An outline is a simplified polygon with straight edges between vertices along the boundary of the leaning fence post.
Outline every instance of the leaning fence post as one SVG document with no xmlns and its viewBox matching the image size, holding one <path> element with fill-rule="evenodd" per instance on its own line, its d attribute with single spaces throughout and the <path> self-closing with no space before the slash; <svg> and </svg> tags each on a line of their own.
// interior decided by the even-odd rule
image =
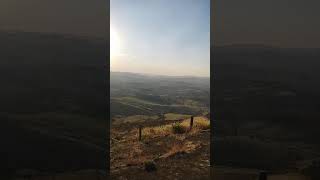
<svg viewBox="0 0 320 180">
<path fill-rule="evenodd" d="M 190 123 L 190 130 L 191 130 L 193 126 L 193 122 L 194 118 L 195 117 L 191 116 Z"/>
<path fill-rule="evenodd" d="M 142 137 L 142 126 L 140 124 L 139 129 L 139 141 L 141 141 Z"/>
</svg>

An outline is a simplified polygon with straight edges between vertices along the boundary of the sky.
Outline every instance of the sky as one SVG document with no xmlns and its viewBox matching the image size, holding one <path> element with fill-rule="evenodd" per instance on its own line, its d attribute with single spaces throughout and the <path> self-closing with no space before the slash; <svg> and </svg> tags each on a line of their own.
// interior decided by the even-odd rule
<svg viewBox="0 0 320 180">
<path fill-rule="evenodd" d="M 149 74 L 154 74 L 174 76 L 200 76 L 208 77 L 210 73 L 210 0 L 110 0 L 110 34 L 111 58 L 110 63 L 111 67 L 111 71 L 130 72 Z"/>
<path fill-rule="evenodd" d="M 214 16 L 213 20 L 214 28 L 213 27 L 215 45 L 252 43 L 257 44 L 262 44 L 280 47 L 297 48 L 320 48 L 320 20 L 319 22 L 320 13 L 319 9 L 320 5 L 320 0 L 254 0 L 215 0 L 213 5 Z"/>
</svg>

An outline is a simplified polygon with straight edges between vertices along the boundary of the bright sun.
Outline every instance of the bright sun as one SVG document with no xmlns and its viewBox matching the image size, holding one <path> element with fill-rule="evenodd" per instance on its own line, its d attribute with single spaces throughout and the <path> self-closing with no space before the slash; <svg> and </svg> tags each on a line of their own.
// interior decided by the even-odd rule
<svg viewBox="0 0 320 180">
<path fill-rule="evenodd" d="M 111 27 L 110 30 L 110 52 L 111 58 L 115 57 L 119 55 L 120 55 L 120 41 L 118 33 Z"/>
</svg>

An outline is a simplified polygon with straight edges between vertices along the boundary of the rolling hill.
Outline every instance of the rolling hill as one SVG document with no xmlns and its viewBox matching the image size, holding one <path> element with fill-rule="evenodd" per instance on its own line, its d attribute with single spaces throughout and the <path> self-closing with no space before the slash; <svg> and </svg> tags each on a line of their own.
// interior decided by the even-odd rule
<svg viewBox="0 0 320 180">
<path fill-rule="evenodd" d="M 163 76 L 145 75 L 132 73 L 116 72 L 111 72 L 110 81 L 111 112 L 111 117 L 117 116 L 142 115 L 144 114 L 149 115 L 156 115 L 173 112 L 173 113 L 188 114 L 195 114 L 209 111 L 210 99 L 208 98 L 210 94 L 210 78 L 184 77 L 177 77 Z"/>
</svg>

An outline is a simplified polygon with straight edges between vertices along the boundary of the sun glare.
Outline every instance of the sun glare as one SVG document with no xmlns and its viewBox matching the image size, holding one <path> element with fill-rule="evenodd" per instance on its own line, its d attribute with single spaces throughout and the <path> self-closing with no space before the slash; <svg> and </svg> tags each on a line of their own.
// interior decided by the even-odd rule
<svg viewBox="0 0 320 180">
<path fill-rule="evenodd" d="M 112 59 L 117 56 L 120 55 L 120 41 L 118 33 L 114 30 L 115 29 L 111 27 L 110 30 L 110 51 L 111 59 Z"/>
</svg>

